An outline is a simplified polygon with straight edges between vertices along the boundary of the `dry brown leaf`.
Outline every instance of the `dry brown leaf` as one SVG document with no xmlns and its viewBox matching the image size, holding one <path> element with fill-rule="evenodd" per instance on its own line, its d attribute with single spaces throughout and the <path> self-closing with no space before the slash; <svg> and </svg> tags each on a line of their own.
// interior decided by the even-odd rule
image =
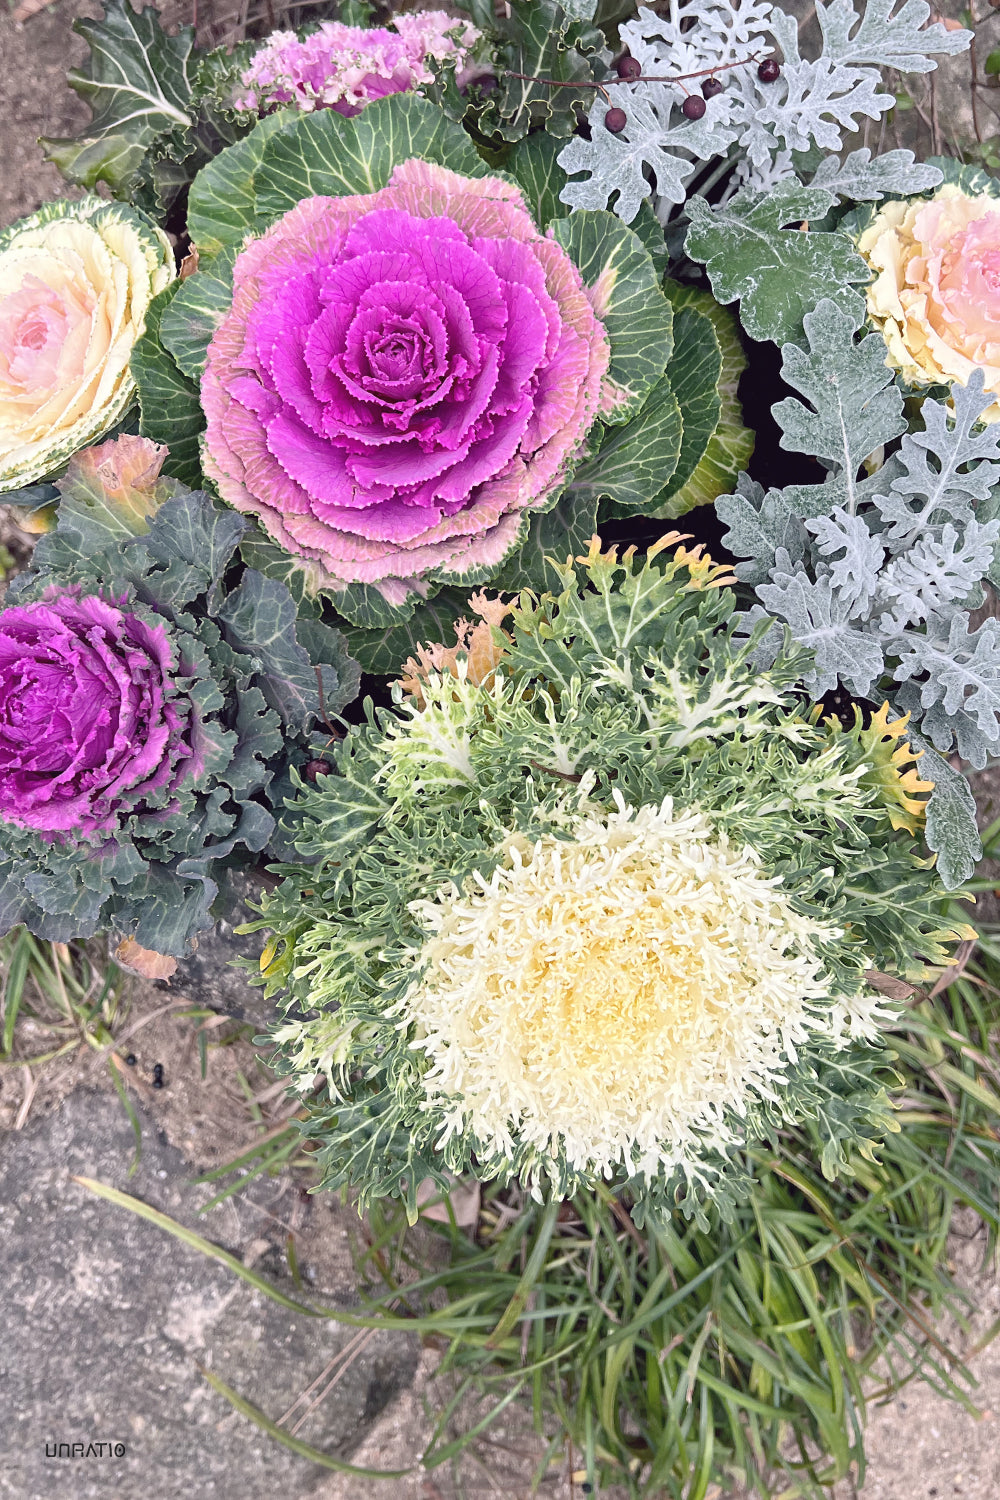
<svg viewBox="0 0 1000 1500">
<path fill-rule="evenodd" d="M 20 24 L 47 8 L 55 0 L 21 0 L 20 4 L 12 11 L 11 18 L 15 24 Z"/>
<path fill-rule="evenodd" d="M 454 1179 L 454 1186 L 444 1195 L 431 1178 L 422 1180 L 417 1189 L 417 1203 L 423 1217 L 446 1224 L 451 1222 L 448 1207 L 449 1202 L 456 1225 L 460 1228 L 474 1228 L 478 1222 L 481 1202 L 481 1185 L 477 1182 Z"/>
<path fill-rule="evenodd" d="M 415 698 L 418 706 L 423 706 L 422 683 L 433 673 L 458 677 L 458 660 L 460 656 L 467 659 L 467 680 L 475 686 L 487 685 L 498 664 L 506 653 L 506 648 L 496 643 L 493 634 L 509 612 L 510 606 L 498 598 L 489 598 L 481 591 L 472 595 L 469 601 L 471 611 L 480 617 L 476 624 L 461 618 L 454 625 L 456 641 L 454 646 L 446 647 L 442 643 L 418 644 L 415 658 L 410 656 L 403 666 L 400 681 L 404 691 Z M 512 638 L 501 630 L 506 643 Z"/>
<path fill-rule="evenodd" d="M 149 979 L 169 979 L 177 970 L 177 960 L 154 950 L 149 950 L 136 943 L 133 938 L 127 937 L 121 940 L 113 954 L 114 960 L 118 965 L 128 971 Z"/>
<path fill-rule="evenodd" d="M 916 986 L 894 977 L 870 968 L 866 973 L 865 977 L 869 985 L 893 1000 L 898 1001 L 906 1000 L 916 993 Z"/>
<path fill-rule="evenodd" d="M 931 999 L 936 997 L 962 975 L 977 946 L 977 939 L 967 939 L 962 942 L 955 951 L 953 962 L 941 975 L 930 992 Z"/>
</svg>

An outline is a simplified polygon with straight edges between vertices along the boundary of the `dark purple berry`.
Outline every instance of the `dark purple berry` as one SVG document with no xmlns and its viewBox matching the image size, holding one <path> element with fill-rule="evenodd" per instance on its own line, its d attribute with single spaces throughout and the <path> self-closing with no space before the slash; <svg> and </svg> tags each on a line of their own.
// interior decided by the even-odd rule
<svg viewBox="0 0 1000 1500">
<path fill-rule="evenodd" d="M 307 763 L 304 768 L 304 773 L 307 780 L 315 783 L 319 777 L 328 774 L 332 771 L 332 767 L 329 762 L 321 759 L 314 759 Z"/>
<path fill-rule="evenodd" d="M 724 91 L 725 86 L 721 80 L 715 76 L 711 76 L 704 81 L 701 86 L 701 92 L 706 100 L 716 97 Z"/>
<path fill-rule="evenodd" d="M 628 54 L 624 54 L 616 63 L 616 70 L 619 77 L 624 81 L 629 82 L 637 80 L 641 75 L 641 66 L 638 60 Z"/>
<path fill-rule="evenodd" d="M 761 62 L 758 66 L 757 70 L 758 78 L 765 83 L 773 83 L 780 77 L 780 65 L 775 59 L 769 58 Z"/>
<path fill-rule="evenodd" d="M 132 1067 L 136 1066 L 137 1062 L 136 1054 L 130 1052 L 125 1059 L 126 1066 Z"/>
<path fill-rule="evenodd" d="M 690 95 L 684 99 L 681 109 L 682 113 L 688 120 L 695 121 L 701 119 L 705 114 L 707 106 L 705 100 L 698 95 Z"/>
<path fill-rule="evenodd" d="M 605 129 L 613 133 L 620 133 L 625 127 L 627 123 L 627 117 L 625 111 L 619 107 L 612 107 L 606 113 L 604 120 Z"/>
</svg>

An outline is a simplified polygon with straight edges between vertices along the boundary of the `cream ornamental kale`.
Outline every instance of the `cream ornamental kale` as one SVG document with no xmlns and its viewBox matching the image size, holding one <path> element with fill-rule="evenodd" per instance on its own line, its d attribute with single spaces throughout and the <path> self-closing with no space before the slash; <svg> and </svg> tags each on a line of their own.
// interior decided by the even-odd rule
<svg viewBox="0 0 1000 1500">
<path fill-rule="evenodd" d="M 984 392 L 981 372 L 951 390 L 950 403 L 925 397 L 915 429 L 908 433 L 901 393 L 894 384 L 880 333 L 858 331 L 860 319 L 826 299 L 803 319 L 808 348 L 784 344 L 782 377 L 804 400 L 789 397 L 772 407 L 786 449 L 818 457 L 829 471 L 823 483 L 767 491 L 743 474 L 735 494 L 717 502 L 740 579 L 754 585 L 759 603 L 747 615 L 747 628 L 768 617 L 789 627 L 795 640 L 813 652 L 813 666 L 804 679 L 817 697 L 842 683 L 854 697 L 890 701 L 941 754 L 927 773 L 937 786 L 928 813 L 928 840 L 949 886 L 968 878 L 980 853 L 973 800 L 965 782 L 942 758 L 953 749 L 978 768 L 1000 751 L 1000 622 L 990 619 L 970 633 L 968 609 L 983 601 L 982 581 L 996 578 L 1000 523 L 1000 429 L 979 422 L 993 398 Z M 875 471 L 859 478 L 874 455 Z"/>
<path fill-rule="evenodd" d="M 887 1011 L 865 979 L 870 969 L 914 975 L 941 961 L 957 936 L 920 836 L 927 792 L 900 722 L 881 712 L 847 730 L 813 710 L 801 683 L 810 655 L 789 645 L 761 671 L 752 662 L 766 625 L 741 641 L 731 576 L 697 550 L 664 554 L 676 532 L 651 547 L 644 561 L 592 544 L 587 557 L 553 566 L 563 585 L 558 596 L 522 594 L 514 606 L 473 595 L 479 625 L 460 624 L 455 646 L 422 646 L 387 710 L 375 710 L 336 747 L 333 770 L 290 802 L 287 835 L 300 855 L 254 924 L 273 933 L 260 962 L 269 991 L 287 986 L 285 1019 L 273 1030 L 277 1069 L 305 1094 L 325 1075 L 325 1098 L 310 1101 L 305 1125 L 329 1185 L 403 1196 L 414 1215 L 418 1184 L 466 1172 L 564 1196 L 602 1177 L 633 1193 L 640 1218 L 649 1204 L 702 1214 L 706 1194 L 723 1210 L 746 1184 L 739 1150 L 798 1117 L 817 1121 L 829 1175 L 890 1128 L 883 1085 L 889 1076 L 880 1038 Z"/>
<path fill-rule="evenodd" d="M 0 933 L 21 922 L 42 938 L 63 941 L 105 930 L 176 958 L 191 952 L 195 936 L 214 922 L 211 910 L 224 870 L 259 855 L 275 834 L 275 815 L 292 764 L 308 761 L 320 718 L 336 712 L 358 691 L 359 675 L 338 632 L 314 620 L 297 620 L 293 601 L 281 584 L 233 564 L 247 522 L 204 495 L 157 476 L 164 452 L 142 438 L 122 438 L 76 457 L 62 482 L 58 525 L 36 548 L 32 570 L 10 586 L 0 618 Z"/>
<path fill-rule="evenodd" d="M 672 0 L 667 16 L 644 7 L 620 28 L 621 39 L 643 72 L 634 82 L 609 82 L 589 111 L 590 138 L 574 137 L 558 156 L 561 167 L 575 177 L 562 189 L 562 201 L 579 210 L 612 207 L 627 223 L 635 219 L 644 198 L 652 192 L 659 217 L 665 221 L 674 207 L 733 167 L 731 187 L 766 193 L 785 178 L 797 179 L 796 153 L 836 153 L 864 119 L 877 119 L 896 104 L 893 93 L 878 91 L 884 68 L 923 73 L 935 69 L 933 54 L 952 55 L 969 47 L 971 32 L 926 24 L 932 12 L 924 0 L 908 0 L 896 9 L 893 0 L 867 0 L 859 14 L 851 0 L 832 0 L 815 8 L 824 44 L 815 60 L 800 57 L 797 20 L 765 0 Z M 694 89 L 709 72 L 724 84 L 699 116 L 684 112 L 690 89 L 682 82 L 663 81 L 686 77 Z M 604 120 L 611 109 L 625 113 L 624 125 L 609 130 Z M 708 162 L 721 168 L 706 182 L 696 182 Z M 761 61 L 771 61 L 777 47 L 781 66 L 758 72 Z"/>
</svg>

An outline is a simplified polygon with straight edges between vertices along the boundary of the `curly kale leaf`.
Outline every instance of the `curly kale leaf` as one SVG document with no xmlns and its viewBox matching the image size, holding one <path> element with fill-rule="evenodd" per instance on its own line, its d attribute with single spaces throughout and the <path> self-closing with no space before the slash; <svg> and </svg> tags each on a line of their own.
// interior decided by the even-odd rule
<svg viewBox="0 0 1000 1500">
<path fill-rule="evenodd" d="M 518 141 L 532 129 L 543 126 L 550 136 L 573 136 L 578 115 L 591 106 L 595 73 L 603 78 L 610 60 L 602 33 L 579 13 L 579 4 L 560 5 L 554 0 L 510 0 L 501 16 L 486 11 L 474 17 L 477 25 L 492 38 L 495 52 L 498 87 L 470 112 L 477 131 L 483 136 Z M 555 80 L 563 86 L 555 88 L 541 80 Z"/>
<path fill-rule="evenodd" d="M 193 26 L 182 27 L 173 38 L 163 30 L 156 9 L 133 10 L 128 0 L 107 0 L 101 20 L 76 19 L 72 28 L 86 39 L 91 54 L 84 68 L 70 70 L 69 83 L 90 106 L 93 118 L 80 137 L 42 139 L 48 155 L 68 180 L 90 187 L 104 180 L 117 196 L 128 198 L 130 182 L 151 142 L 162 133 L 191 127 Z"/>
<path fill-rule="evenodd" d="M 187 111 L 191 121 L 162 131 L 150 142 L 129 186 L 130 200 L 162 223 L 182 210 L 190 184 L 199 170 L 224 150 L 248 134 L 256 122 L 257 114 L 236 108 L 232 101 L 254 44 L 244 42 L 231 51 L 223 48 L 198 56 L 193 71 L 191 95 Z"/>
<path fill-rule="evenodd" d="M 248 134 L 257 115 L 235 108 L 233 97 L 252 45 L 203 53 L 194 47 L 194 28 L 182 26 L 174 37 L 165 32 L 154 7 L 134 11 L 128 0 L 107 0 L 100 20 L 75 20 L 74 29 L 87 40 L 91 55 L 85 67 L 69 71 L 70 86 L 89 104 L 93 118 L 77 138 L 43 138 L 47 155 L 69 181 L 91 187 L 103 180 L 116 197 L 132 202 L 161 224 L 181 209 L 193 176 L 222 150 Z"/>
<path fill-rule="evenodd" d="M 354 698 L 360 685 L 360 670 L 348 656 L 341 633 L 319 621 L 303 620 L 296 631 L 296 608 L 289 592 L 279 581 L 247 568 L 239 585 L 225 598 L 216 615 L 230 644 L 257 661 L 257 675 L 264 697 L 286 725 L 302 731 Z"/>
</svg>

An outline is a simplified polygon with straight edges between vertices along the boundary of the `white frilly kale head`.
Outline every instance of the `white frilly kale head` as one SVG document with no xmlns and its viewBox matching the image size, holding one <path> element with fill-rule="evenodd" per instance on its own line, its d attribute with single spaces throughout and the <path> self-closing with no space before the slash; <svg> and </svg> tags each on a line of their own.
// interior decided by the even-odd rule
<svg viewBox="0 0 1000 1500">
<path fill-rule="evenodd" d="M 926 794 L 899 724 L 821 722 L 800 686 L 809 658 L 783 649 L 764 672 L 751 661 L 760 639 L 734 640 L 734 597 L 724 570 L 696 552 L 652 550 L 645 562 L 600 551 L 596 539 L 588 557 L 560 567 L 563 592 L 512 608 L 513 635 L 482 625 L 493 652 L 433 649 L 409 666 L 412 695 L 353 730 L 337 749 L 335 772 L 300 792 L 287 830 L 304 860 L 267 902 L 262 922 L 274 934 L 263 959 L 268 982 L 289 985 L 289 1012 L 274 1032 L 280 1068 L 307 1094 L 320 1072 L 327 1085 L 305 1128 L 317 1139 L 330 1186 L 350 1181 L 363 1195 L 401 1194 L 415 1213 L 417 1185 L 465 1170 L 561 1197 L 602 1176 L 634 1194 L 637 1206 L 678 1203 L 698 1214 L 707 1194 L 723 1209 L 747 1174 L 742 1149 L 791 1121 L 810 1120 L 831 1174 L 889 1129 L 879 1031 L 888 1013 L 864 977 L 870 968 L 913 974 L 942 961 L 955 934 L 942 917 L 940 885 L 918 837 Z"/>
</svg>

